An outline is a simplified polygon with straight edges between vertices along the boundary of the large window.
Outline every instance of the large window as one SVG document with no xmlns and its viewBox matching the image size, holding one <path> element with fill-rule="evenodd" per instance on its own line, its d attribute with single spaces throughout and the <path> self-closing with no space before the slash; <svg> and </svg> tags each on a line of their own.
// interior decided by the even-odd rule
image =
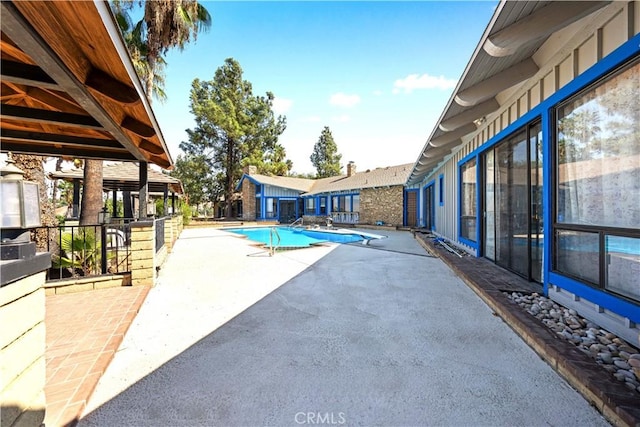
<svg viewBox="0 0 640 427">
<path fill-rule="evenodd" d="M 307 215 L 314 215 L 316 214 L 315 205 L 315 198 L 307 198 L 305 199 L 304 200 L 304 204 L 305 208 L 304 209 L 304 213 Z"/>
<path fill-rule="evenodd" d="M 476 241 L 476 219 L 477 209 L 476 176 L 476 159 L 474 158 L 461 166 L 460 171 L 460 196 L 461 200 L 460 215 L 460 236 L 475 243 Z"/>
<path fill-rule="evenodd" d="M 557 107 L 556 150 L 557 162 L 555 196 L 555 239 L 554 268 L 558 271 L 636 300 L 640 300 L 640 288 L 637 277 L 640 266 L 640 104 L 640 61 L 636 61 Z"/>
<path fill-rule="evenodd" d="M 266 208 L 265 207 L 266 213 L 265 217 L 268 218 L 275 218 L 278 216 L 277 213 L 277 199 L 271 198 L 266 198 L 265 202 Z"/>
<path fill-rule="evenodd" d="M 320 197 L 319 200 L 319 214 L 322 215 L 326 215 L 327 213 L 327 198 L 326 196 L 324 197 Z"/>
<path fill-rule="evenodd" d="M 359 194 L 357 194 L 352 196 L 352 211 L 355 212 L 359 212 L 360 208 L 360 198 Z"/>
</svg>

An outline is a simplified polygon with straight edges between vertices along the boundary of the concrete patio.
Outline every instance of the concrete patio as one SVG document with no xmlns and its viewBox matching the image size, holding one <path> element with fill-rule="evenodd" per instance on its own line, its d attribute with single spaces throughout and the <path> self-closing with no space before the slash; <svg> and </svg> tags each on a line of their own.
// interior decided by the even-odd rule
<svg viewBox="0 0 640 427">
<path fill-rule="evenodd" d="M 528 347 L 502 320 L 439 259 L 430 257 L 409 232 L 389 232 L 390 238 L 372 243 L 372 247 L 345 245 L 284 252 L 271 258 L 245 241 L 214 229 L 186 229 L 160 273 L 160 282 L 150 293 L 90 401 L 79 425 L 294 425 L 318 423 L 370 425 L 608 425 L 602 416 Z"/>
</svg>

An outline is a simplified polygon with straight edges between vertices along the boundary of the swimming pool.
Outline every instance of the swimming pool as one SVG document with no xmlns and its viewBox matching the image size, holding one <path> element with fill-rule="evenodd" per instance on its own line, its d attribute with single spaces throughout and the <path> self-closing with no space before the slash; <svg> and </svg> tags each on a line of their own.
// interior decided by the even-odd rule
<svg viewBox="0 0 640 427">
<path fill-rule="evenodd" d="M 360 242 L 364 240 L 363 236 L 342 229 L 333 231 L 318 229 L 297 229 L 286 227 L 251 227 L 247 228 L 228 228 L 224 230 L 245 236 L 249 239 L 263 244 L 269 247 L 272 237 L 274 241 L 273 244 L 286 249 L 310 247 L 310 246 L 329 242 L 340 243 L 347 243 Z M 277 245 L 277 236 L 271 236 L 271 228 L 275 228 L 280 239 L 280 243 Z"/>
</svg>

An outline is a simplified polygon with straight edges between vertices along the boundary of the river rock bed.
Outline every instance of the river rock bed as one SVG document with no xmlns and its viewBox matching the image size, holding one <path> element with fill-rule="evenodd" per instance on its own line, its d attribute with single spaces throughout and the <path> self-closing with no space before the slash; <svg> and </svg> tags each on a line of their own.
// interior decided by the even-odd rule
<svg viewBox="0 0 640 427">
<path fill-rule="evenodd" d="M 609 372 L 618 380 L 622 382 L 630 389 L 640 393 L 640 350 L 634 347 L 612 333 L 603 329 L 596 324 L 579 316 L 575 310 L 564 307 L 546 297 L 536 293 L 530 294 L 524 294 L 516 292 L 503 292 L 507 297 L 538 319 L 560 337 L 574 344 L 583 352 L 591 356 L 601 367 Z"/>
</svg>

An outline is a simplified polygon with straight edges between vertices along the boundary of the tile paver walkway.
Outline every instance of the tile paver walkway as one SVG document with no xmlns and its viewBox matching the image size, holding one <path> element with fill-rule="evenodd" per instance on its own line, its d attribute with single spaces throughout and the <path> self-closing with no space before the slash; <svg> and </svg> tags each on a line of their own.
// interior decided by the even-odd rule
<svg viewBox="0 0 640 427">
<path fill-rule="evenodd" d="M 139 287 L 121 287 L 67 294 L 51 295 L 46 297 L 46 379 L 45 392 L 47 404 L 46 408 L 45 425 L 51 427 L 75 425 L 98 381 L 110 362 L 151 287 L 141 286 Z"/>
</svg>

